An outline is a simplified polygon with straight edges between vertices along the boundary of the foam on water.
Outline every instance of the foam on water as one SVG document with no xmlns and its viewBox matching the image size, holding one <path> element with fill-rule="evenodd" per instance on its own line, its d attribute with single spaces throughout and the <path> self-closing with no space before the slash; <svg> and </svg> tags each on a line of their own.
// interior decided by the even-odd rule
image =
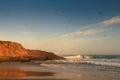
<svg viewBox="0 0 120 80">
<path fill-rule="evenodd" d="M 78 63 L 86 64 L 84 63 L 89 64 L 101 65 L 114 66 L 120 67 L 120 57 L 118 56 L 114 56 L 110 55 L 112 56 L 109 55 L 107 58 L 106 54 L 104 57 L 104 55 L 90 56 L 76 55 L 74 56 L 64 56 L 64 57 L 66 60 L 62 62 Z"/>
</svg>

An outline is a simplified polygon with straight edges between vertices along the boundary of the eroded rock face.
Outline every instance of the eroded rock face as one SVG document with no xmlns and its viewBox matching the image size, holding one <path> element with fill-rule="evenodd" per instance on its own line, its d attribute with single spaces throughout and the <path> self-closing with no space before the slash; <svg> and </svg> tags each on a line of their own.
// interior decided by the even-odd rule
<svg viewBox="0 0 120 80">
<path fill-rule="evenodd" d="M 28 53 L 26 49 L 22 47 L 22 45 L 21 44 L 9 41 L 0 41 L 0 57 L 14 57 L 23 56 L 27 54 Z"/>
<path fill-rule="evenodd" d="M 10 61 L 21 61 L 22 59 L 22 61 L 37 60 L 51 60 L 58 59 L 62 59 L 62 57 L 58 56 L 53 53 L 39 50 L 33 50 L 25 49 L 24 46 L 23 48 L 21 44 L 9 41 L 0 41 L 0 61 L 5 61 L 3 60 L 7 61 L 5 60 Z"/>
</svg>

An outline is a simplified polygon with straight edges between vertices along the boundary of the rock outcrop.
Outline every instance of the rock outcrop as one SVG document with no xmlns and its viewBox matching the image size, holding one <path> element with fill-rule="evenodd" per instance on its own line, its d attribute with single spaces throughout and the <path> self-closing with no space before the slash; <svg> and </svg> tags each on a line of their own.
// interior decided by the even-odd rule
<svg viewBox="0 0 120 80">
<path fill-rule="evenodd" d="M 23 48 L 21 44 L 9 41 L 0 41 L 0 61 L 5 61 L 3 60 L 11 61 L 12 60 L 17 61 L 21 61 L 21 60 L 25 61 L 28 60 L 26 61 L 31 60 L 51 60 L 60 59 L 64 59 L 62 57 L 58 56 L 53 53 L 39 50 L 33 50 L 25 49 L 24 46 Z"/>
<path fill-rule="evenodd" d="M 51 52 L 49 52 L 38 50 L 28 50 L 28 55 L 29 53 L 28 57 L 29 55 L 31 59 L 34 58 L 36 60 L 50 60 L 63 59 L 63 57 L 58 56 L 55 54 Z"/>
<path fill-rule="evenodd" d="M 0 57 L 3 57 L 1 58 L 6 57 L 16 57 L 23 56 L 29 53 L 27 51 L 25 48 L 23 48 L 21 44 L 9 41 L 0 41 Z"/>
</svg>

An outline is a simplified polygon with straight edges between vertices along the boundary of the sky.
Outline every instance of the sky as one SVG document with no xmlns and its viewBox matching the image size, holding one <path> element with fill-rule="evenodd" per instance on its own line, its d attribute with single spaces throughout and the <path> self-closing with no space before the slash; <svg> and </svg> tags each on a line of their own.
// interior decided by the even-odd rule
<svg viewBox="0 0 120 80">
<path fill-rule="evenodd" d="M 26 48 L 31 49 L 35 49 L 44 50 L 49 52 L 53 52 L 60 55 L 66 55 L 87 54 L 102 54 L 109 55 L 120 54 L 120 4 L 119 6 L 120 0 L 0 0 L 0 40 L 7 41 L 11 41 L 20 43 Z"/>
</svg>

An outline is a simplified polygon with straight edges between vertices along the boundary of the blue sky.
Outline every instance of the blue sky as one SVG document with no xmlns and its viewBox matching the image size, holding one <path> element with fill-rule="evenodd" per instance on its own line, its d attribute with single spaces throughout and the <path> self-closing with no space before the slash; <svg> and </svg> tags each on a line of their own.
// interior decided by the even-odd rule
<svg viewBox="0 0 120 80">
<path fill-rule="evenodd" d="M 119 38 L 120 30 L 120 4 L 119 6 L 120 1 L 118 0 L 0 0 L 0 36 L 1 40 L 8 40 L 21 43 L 26 48 L 35 49 L 39 49 L 48 51 L 53 52 L 60 55 L 65 54 L 120 54 L 120 42 L 120 36 Z"/>
</svg>

